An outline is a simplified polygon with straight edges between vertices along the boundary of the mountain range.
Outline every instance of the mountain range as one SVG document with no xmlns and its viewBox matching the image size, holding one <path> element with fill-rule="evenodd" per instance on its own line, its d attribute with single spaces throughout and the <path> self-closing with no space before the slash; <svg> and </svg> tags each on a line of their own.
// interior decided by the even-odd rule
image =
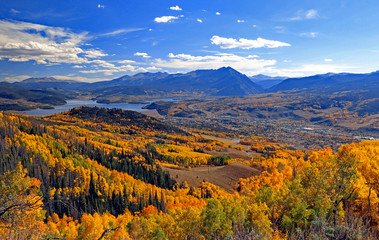
<svg viewBox="0 0 379 240">
<path fill-rule="evenodd" d="M 268 89 L 268 92 L 274 92 L 291 90 L 300 89 L 316 89 L 334 91 L 340 91 L 363 90 L 369 90 L 378 89 L 379 85 L 379 71 L 366 74 L 340 73 L 339 74 L 331 73 L 317 75 L 305 77 L 297 78 L 289 78 L 284 80 L 276 85 L 273 86 Z"/>
<path fill-rule="evenodd" d="M 26 97 L 19 91 L 25 90 L 26 96 L 30 96 L 31 91 L 39 91 L 39 93 L 46 93 L 50 98 L 41 98 L 44 104 L 50 99 L 55 100 L 49 104 L 55 104 L 58 99 L 52 98 L 52 94 L 56 93 L 59 98 L 63 100 L 58 102 L 64 103 L 64 99 L 69 99 L 86 96 L 99 101 L 106 102 L 115 102 L 130 101 L 130 99 L 148 99 L 167 97 L 197 98 L 210 97 L 235 96 L 244 96 L 257 94 L 267 92 L 280 92 L 296 90 L 330 93 L 342 91 L 366 91 L 370 94 L 377 94 L 379 91 L 379 72 L 375 72 L 367 74 L 362 74 L 342 73 L 336 74 L 332 73 L 296 78 L 274 77 L 262 75 L 257 75 L 249 77 L 241 73 L 230 67 L 223 67 L 215 70 L 198 70 L 182 74 L 172 74 L 159 72 L 153 73 L 140 73 L 133 75 L 127 75 L 108 81 L 89 83 L 70 80 L 62 80 L 51 77 L 26 79 L 20 82 L 10 83 L 4 82 L 0 83 L 18 94 L 11 95 L 2 94 L 0 98 L 7 99 L 22 99 Z M 33 102 L 39 101 L 38 97 L 32 97 Z M 130 98 L 137 96 L 141 98 Z M 0 109 L 2 104 L 0 100 Z"/>
<path fill-rule="evenodd" d="M 198 70 L 183 74 L 171 74 L 158 72 L 156 73 L 141 73 L 131 76 L 128 75 L 109 81 L 98 82 L 90 85 L 85 89 L 92 91 L 107 88 L 124 86 L 131 87 L 136 87 L 163 92 L 178 92 L 178 91 L 186 93 L 201 93 L 205 95 L 218 96 L 242 96 L 260 93 L 264 91 L 261 86 L 253 82 L 245 75 L 237 71 L 230 67 L 224 67 L 216 70 Z"/>
</svg>

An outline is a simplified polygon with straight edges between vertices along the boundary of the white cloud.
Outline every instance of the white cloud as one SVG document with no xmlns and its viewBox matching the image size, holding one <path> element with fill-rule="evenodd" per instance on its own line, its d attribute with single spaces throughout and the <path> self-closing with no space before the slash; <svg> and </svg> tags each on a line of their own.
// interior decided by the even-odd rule
<svg viewBox="0 0 379 240">
<path fill-rule="evenodd" d="M 303 11 L 299 11 L 296 16 L 289 19 L 291 21 L 297 21 L 307 19 L 314 19 L 318 17 L 319 17 L 318 11 L 314 9 L 309 9 L 311 10 Z"/>
<path fill-rule="evenodd" d="M 56 75 L 51 77 L 53 77 L 60 80 L 72 80 L 84 82 L 94 82 L 110 80 L 107 78 L 90 78 L 79 76 L 75 76 L 74 74 L 70 74 L 68 75 Z"/>
<path fill-rule="evenodd" d="M 151 65 L 158 67 L 164 68 L 175 69 L 180 69 L 186 71 L 198 69 L 202 69 L 219 68 L 225 66 L 230 66 L 241 72 L 261 72 L 265 67 L 272 66 L 276 64 L 276 60 L 268 60 L 252 58 L 252 56 L 246 57 L 239 56 L 234 54 L 221 53 L 213 55 L 199 56 L 195 56 L 188 54 L 175 54 L 171 53 L 168 55 L 169 59 L 165 60 L 159 58 L 152 61 Z"/>
<path fill-rule="evenodd" d="M 315 38 L 320 34 L 317 32 L 306 32 L 308 33 L 303 33 L 299 34 L 299 36 L 311 38 Z"/>
<path fill-rule="evenodd" d="M 219 12 L 214 13 L 217 15 L 221 15 L 221 13 Z"/>
<path fill-rule="evenodd" d="M 144 67 L 134 66 L 129 64 L 118 66 L 112 65 L 114 64 L 102 64 L 98 65 L 105 68 L 102 69 L 96 68 L 97 69 L 90 70 L 86 70 L 80 71 L 81 73 L 90 74 L 98 73 L 102 73 L 107 76 L 113 75 L 113 73 L 124 72 L 145 72 L 157 70 L 159 69 L 155 67 L 142 68 Z"/>
<path fill-rule="evenodd" d="M 86 50 L 85 55 L 88 58 L 99 58 L 104 56 L 108 56 L 109 55 L 105 53 L 101 50 L 89 49 L 91 50 Z"/>
<path fill-rule="evenodd" d="M 300 77 L 309 76 L 317 74 L 333 73 L 346 72 L 346 71 L 350 72 L 354 72 L 357 68 L 353 66 L 336 65 L 330 64 L 302 64 L 302 65 L 287 69 L 268 68 L 264 69 L 263 74 L 274 76 Z"/>
<path fill-rule="evenodd" d="M 132 32 L 144 30 L 146 28 L 132 28 L 130 29 L 120 29 L 110 32 L 98 35 L 99 36 L 113 36 L 117 35 L 124 34 Z"/>
<path fill-rule="evenodd" d="M 95 60 L 94 60 L 90 63 L 92 63 L 96 66 L 95 67 L 99 68 L 97 67 L 108 68 L 112 68 L 117 67 L 114 64 L 103 60 L 97 59 Z"/>
<path fill-rule="evenodd" d="M 181 8 L 177 5 L 175 6 L 170 7 L 171 10 L 177 11 L 181 11 L 183 9 Z"/>
<path fill-rule="evenodd" d="M 327 58 L 325 58 L 324 61 L 327 62 L 333 62 L 333 59 Z"/>
<path fill-rule="evenodd" d="M 139 56 L 145 58 L 150 58 L 150 57 L 147 53 L 141 52 L 137 52 L 133 54 L 135 55 L 133 56 Z"/>
<path fill-rule="evenodd" d="M 24 22 L 0 20 L 0 59 L 8 58 L 8 61 L 19 62 L 23 62 L 33 60 L 40 64 L 57 64 L 61 63 L 80 64 L 90 62 L 87 58 L 81 55 L 88 55 L 89 57 L 104 56 L 105 54 L 98 50 L 87 50 L 80 47 L 90 38 L 86 32 L 78 33 L 73 33 L 68 29 L 57 27 L 53 27 L 37 24 Z"/>
<path fill-rule="evenodd" d="M 123 64 L 128 64 L 137 63 L 135 61 L 131 60 L 120 60 L 122 61 L 118 61 L 118 63 Z"/>
<path fill-rule="evenodd" d="M 98 4 L 97 7 L 99 8 L 103 8 L 103 10 L 105 6 L 100 4 Z"/>
<path fill-rule="evenodd" d="M 251 26 L 255 28 L 258 26 L 254 24 L 254 25 Z"/>
<path fill-rule="evenodd" d="M 240 23 L 245 23 L 247 21 L 238 19 L 237 22 Z"/>
<path fill-rule="evenodd" d="M 84 42 L 90 39 L 87 32 L 79 33 L 73 33 L 68 29 L 57 27 L 51 27 L 43 25 L 24 22 L 0 20 L 0 59 L 5 59 L 9 61 L 18 62 L 35 61 L 39 64 L 51 65 L 63 63 L 73 64 L 73 68 L 78 69 L 86 67 L 86 70 L 82 69 L 80 73 L 103 73 L 106 75 L 111 75 L 116 72 L 143 72 L 156 70 L 157 68 L 153 66 L 147 67 L 133 66 L 139 64 L 131 60 L 124 60 L 114 63 L 100 59 L 108 54 L 99 49 L 86 49 L 82 47 L 92 46 Z M 137 53 L 134 55 L 146 58 L 151 58 L 147 53 Z"/>
<path fill-rule="evenodd" d="M 158 23 L 162 23 L 173 22 L 173 20 L 180 18 L 176 16 L 163 16 L 161 17 L 157 17 L 153 20 Z"/>
<path fill-rule="evenodd" d="M 262 38 L 258 38 L 255 40 L 251 40 L 243 38 L 240 38 L 239 40 L 231 38 L 227 38 L 221 37 L 215 35 L 210 39 L 213 45 L 214 44 L 220 46 L 220 48 L 224 49 L 239 48 L 243 49 L 260 48 L 264 47 L 269 48 L 274 48 L 286 46 L 291 46 L 290 44 L 278 41 L 264 39 Z"/>
<path fill-rule="evenodd" d="M 198 17 L 197 22 L 202 23 L 203 22 L 201 18 L 200 20 Z"/>
</svg>

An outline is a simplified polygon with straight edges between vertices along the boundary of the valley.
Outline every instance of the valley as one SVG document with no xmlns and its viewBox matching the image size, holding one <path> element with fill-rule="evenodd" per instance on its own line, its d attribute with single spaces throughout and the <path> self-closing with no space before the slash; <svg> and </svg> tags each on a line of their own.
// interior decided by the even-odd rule
<svg viewBox="0 0 379 240">
<path fill-rule="evenodd" d="M 98 102 L 99 106 L 109 107 L 113 106 L 135 110 L 135 106 L 141 107 L 146 110 L 146 114 L 151 115 L 169 123 L 187 127 L 204 125 L 206 129 L 213 124 L 229 131 L 236 129 L 246 135 L 254 135 L 264 137 L 273 141 L 286 143 L 296 149 L 318 149 L 326 147 L 337 149 L 340 144 L 352 142 L 358 139 L 379 139 L 378 97 L 379 87 L 379 74 L 375 72 L 368 74 L 325 74 L 301 78 L 269 77 L 262 75 L 248 77 L 229 67 L 224 67 L 216 70 L 198 70 L 184 74 L 152 73 L 141 73 L 131 76 L 127 75 L 110 81 L 91 83 L 59 80 L 52 78 L 33 78 L 7 85 L 8 88 L 17 89 L 18 92 L 27 91 L 35 91 L 53 93 L 64 99 L 58 104 L 62 104 L 74 96 L 80 99 L 91 99 Z M 56 99 L 43 98 L 43 100 L 22 98 L 23 94 L 18 93 L 0 101 L 0 109 L 8 111 L 17 110 L 23 110 L 37 107 L 52 108 L 52 104 L 57 104 Z M 168 98 L 180 100 L 181 101 L 164 101 Z M 63 105 L 56 108 L 69 109 Z M 45 109 L 40 112 L 51 112 Z M 127 103 L 140 103 L 130 105 Z"/>
<path fill-rule="evenodd" d="M 371 86 L 367 89 L 345 81 L 346 75 L 327 86 L 315 87 L 312 79 L 323 79 L 330 76 L 313 76 L 308 87 L 291 88 L 298 79 L 270 78 L 259 88 L 246 76 L 228 67 L 215 70 L 204 70 L 181 74 L 151 73 L 138 74 L 100 83 L 58 82 L 54 78 L 30 79 L 7 87 L 18 94 L 5 94 L 0 117 L 0 193 L 9 193 L 10 198 L 0 194 L 0 225 L 0 236 L 33 236 L 37 239 L 122 239 L 181 239 L 185 235 L 190 239 L 224 239 L 228 237 L 250 236 L 254 239 L 285 239 L 302 236 L 301 230 L 313 232 L 319 218 L 328 226 L 339 231 L 357 232 L 374 240 L 379 219 L 376 211 L 379 201 L 376 193 L 379 189 L 375 182 L 378 176 L 377 161 L 379 118 L 377 87 L 376 72 L 365 82 Z M 62 104 L 53 109 L 27 111 L 36 115 L 20 114 L 20 110 L 38 107 L 52 108 L 52 104 Z M 207 220 L 214 217 L 220 220 L 220 228 L 214 229 L 214 223 Z M 358 230 L 351 226 L 350 220 L 361 226 Z M 21 102 L 33 105 L 12 107 Z M 346 222 L 329 220 L 344 217 Z M 335 91 L 338 85 L 342 91 Z M 21 204 L 26 208 L 16 208 Z"/>
</svg>

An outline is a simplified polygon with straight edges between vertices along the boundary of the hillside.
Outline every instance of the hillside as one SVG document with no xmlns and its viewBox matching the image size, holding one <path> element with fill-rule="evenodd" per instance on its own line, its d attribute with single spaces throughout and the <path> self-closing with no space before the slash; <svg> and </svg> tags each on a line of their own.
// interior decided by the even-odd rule
<svg viewBox="0 0 379 240">
<path fill-rule="evenodd" d="M 83 106 L 83 107 L 73 109 L 61 114 L 64 116 L 70 116 L 95 123 L 106 124 L 117 126 L 126 127 L 131 125 L 136 127 L 136 129 L 142 129 L 145 131 L 152 131 L 150 132 L 162 131 L 168 133 L 186 134 L 186 132 L 176 127 L 165 124 L 155 119 L 134 111 L 123 110 L 119 109 L 107 109 L 95 107 L 87 107 Z"/>
<path fill-rule="evenodd" d="M 49 91 L 39 90 L 29 90 L 20 88 L 7 84 L 0 84 L 0 110 L 26 110 L 36 108 L 50 108 L 54 105 L 61 105 L 66 103 L 64 95 L 57 94 Z"/>
<path fill-rule="evenodd" d="M 378 141 L 369 141 L 343 146 L 336 153 L 330 149 L 314 151 L 296 151 L 283 149 L 274 144 L 255 138 L 256 142 L 242 141 L 229 146 L 216 140 L 202 138 L 199 134 L 184 131 L 140 114 L 122 110 L 81 107 L 61 114 L 40 118 L 0 113 L 0 239 L 181 239 L 185 238 L 202 239 L 250 238 L 255 239 L 286 239 L 287 234 L 299 238 L 305 234 L 324 234 L 324 229 L 316 228 L 319 220 L 338 234 L 356 234 L 367 239 L 374 239 L 378 236 L 375 228 L 379 220 L 376 210 L 379 202 L 377 196 L 369 193 L 379 190 L 372 180 L 379 177 L 376 167 Z M 219 153 L 229 148 L 242 149 L 241 143 L 256 148 L 265 146 L 262 155 L 256 155 L 244 164 L 229 162 L 235 160 L 222 156 L 213 156 L 209 153 Z M 231 194 L 213 184 L 203 181 L 203 179 L 225 187 Z M 366 216 L 373 226 L 364 223 L 360 216 Z M 173 176 L 162 170 L 167 169 Z M 332 220 L 338 217 L 345 220 Z"/>
</svg>

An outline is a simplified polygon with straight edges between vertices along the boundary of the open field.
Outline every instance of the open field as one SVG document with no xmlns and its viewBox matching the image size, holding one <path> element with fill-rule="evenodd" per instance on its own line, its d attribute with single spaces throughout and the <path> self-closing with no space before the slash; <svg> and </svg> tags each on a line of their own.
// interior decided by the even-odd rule
<svg viewBox="0 0 379 240">
<path fill-rule="evenodd" d="M 164 167 L 162 167 L 164 171 L 168 171 L 174 180 L 175 179 L 178 183 L 185 181 L 190 185 L 188 186 L 198 187 L 204 180 L 220 187 L 231 193 L 235 191 L 235 185 L 239 178 L 247 178 L 255 175 L 259 175 L 261 173 L 256 169 L 240 163 L 233 163 L 228 165 L 222 166 L 208 166 L 192 168 L 191 170 L 185 169 L 175 169 Z"/>
</svg>

